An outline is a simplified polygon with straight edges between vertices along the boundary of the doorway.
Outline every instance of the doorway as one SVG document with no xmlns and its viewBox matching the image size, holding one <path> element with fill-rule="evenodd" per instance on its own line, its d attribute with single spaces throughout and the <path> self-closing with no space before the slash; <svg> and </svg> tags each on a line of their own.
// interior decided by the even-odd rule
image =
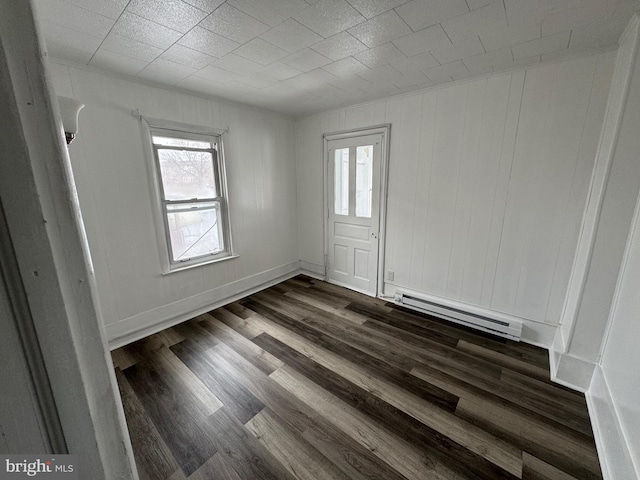
<svg viewBox="0 0 640 480">
<path fill-rule="evenodd" d="M 378 296 L 381 276 L 386 188 L 386 163 L 388 143 L 388 125 L 369 129 L 325 135 L 325 209 L 325 253 L 326 281 L 372 296 Z"/>
</svg>

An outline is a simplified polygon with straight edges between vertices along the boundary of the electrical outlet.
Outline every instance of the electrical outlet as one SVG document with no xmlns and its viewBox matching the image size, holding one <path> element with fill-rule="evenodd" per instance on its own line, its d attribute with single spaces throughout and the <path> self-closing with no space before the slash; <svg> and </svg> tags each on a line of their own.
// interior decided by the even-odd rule
<svg viewBox="0 0 640 480">
<path fill-rule="evenodd" d="M 386 276 L 386 280 L 389 281 L 393 281 L 394 279 L 394 271 L 388 270 Z"/>
</svg>

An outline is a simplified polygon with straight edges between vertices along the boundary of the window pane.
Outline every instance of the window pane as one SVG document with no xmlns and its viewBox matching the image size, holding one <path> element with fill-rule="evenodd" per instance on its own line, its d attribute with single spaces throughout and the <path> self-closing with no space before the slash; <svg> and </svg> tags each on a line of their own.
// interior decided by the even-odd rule
<svg viewBox="0 0 640 480">
<path fill-rule="evenodd" d="M 373 153 L 373 145 L 359 146 L 356 149 L 356 216 L 369 218 L 371 217 L 372 201 Z"/>
<path fill-rule="evenodd" d="M 216 197 L 216 187 L 214 177 L 212 152 L 184 151 L 159 149 L 158 154 L 165 199 L 170 200 L 185 200 L 199 198 L 211 198 Z"/>
<path fill-rule="evenodd" d="M 167 205 L 167 217 L 170 233 L 172 261 L 183 261 L 194 257 L 221 252 L 224 248 L 220 202 L 202 202 L 176 205 Z"/>
<path fill-rule="evenodd" d="M 181 147 L 196 148 L 209 149 L 212 147 L 211 142 L 205 141 L 200 141 L 181 138 L 177 138 L 161 136 L 156 136 L 152 136 L 152 140 L 155 145 L 171 146 L 176 147 Z"/>
<path fill-rule="evenodd" d="M 349 148 L 335 149 L 335 161 L 334 184 L 334 194 L 335 214 L 342 215 L 349 215 Z"/>
</svg>

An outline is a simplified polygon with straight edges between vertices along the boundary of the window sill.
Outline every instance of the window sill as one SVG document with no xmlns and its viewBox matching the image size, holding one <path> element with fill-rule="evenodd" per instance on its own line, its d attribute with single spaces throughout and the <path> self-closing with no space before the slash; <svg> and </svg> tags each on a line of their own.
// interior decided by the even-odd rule
<svg viewBox="0 0 640 480">
<path fill-rule="evenodd" d="M 168 270 L 165 270 L 161 275 L 169 275 L 173 273 L 204 266 L 209 265 L 220 262 L 240 257 L 236 254 L 232 254 L 234 255 L 230 255 L 220 258 L 218 258 L 192 264 L 187 264 L 183 266 L 177 266 Z"/>
</svg>

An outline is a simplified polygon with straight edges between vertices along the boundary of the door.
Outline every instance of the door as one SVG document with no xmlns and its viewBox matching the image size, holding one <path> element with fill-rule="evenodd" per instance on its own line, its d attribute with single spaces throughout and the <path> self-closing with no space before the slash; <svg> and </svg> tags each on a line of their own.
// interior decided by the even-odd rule
<svg viewBox="0 0 640 480">
<path fill-rule="evenodd" d="M 379 235 L 382 133 L 328 141 L 328 196 L 327 281 L 373 296 L 377 293 Z"/>
</svg>

